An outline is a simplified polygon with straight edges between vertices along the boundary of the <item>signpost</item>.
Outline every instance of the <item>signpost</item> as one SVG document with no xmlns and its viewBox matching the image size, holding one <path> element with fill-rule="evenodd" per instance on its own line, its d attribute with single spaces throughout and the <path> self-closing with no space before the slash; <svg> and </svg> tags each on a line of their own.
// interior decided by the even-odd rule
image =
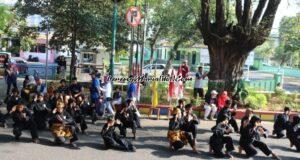
<svg viewBox="0 0 300 160">
<path fill-rule="evenodd" d="M 141 23 L 142 15 L 139 7 L 133 6 L 129 8 L 128 7 L 126 14 L 126 20 L 128 24 L 132 27 L 136 27 Z"/>
</svg>

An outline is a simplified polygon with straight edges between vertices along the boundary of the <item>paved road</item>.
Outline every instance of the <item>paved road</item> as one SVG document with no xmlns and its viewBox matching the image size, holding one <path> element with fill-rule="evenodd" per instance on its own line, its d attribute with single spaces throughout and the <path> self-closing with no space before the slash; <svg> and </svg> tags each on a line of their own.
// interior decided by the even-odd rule
<svg viewBox="0 0 300 160">
<path fill-rule="evenodd" d="M 103 159 L 108 160 L 113 160 L 120 159 L 125 160 L 129 159 L 144 160 L 154 160 L 171 158 L 175 160 L 190 159 L 216 159 L 208 153 L 208 139 L 211 134 L 210 129 L 213 126 L 214 122 L 210 121 L 202 121 L 198 130 L 197 146 L 201 154 L 194 154 L 189 146 L 184 147 L 181 151 L 175 152 L 170 151 L 168 147 L 168 142 L 166 138 L 168 121 L 166 120 L 155 120 L 143 119 L 142 121 L 144 128 L 139 130 L 138 131 L 138 139 L 132 143 L 137 147 L 136 153 L 111 150 L 104 150 L 103 142 L 99 134 L 101 128 L 104 122 L 100 121 L 95 125 L 89 124 L 88 135 L 79 135 L 80 140 L 76 143 L 80 146 L 80 150 L 73 150 L 65 146 L 54 146 L 52 143 L 53 138 L 47 130 L 40 133 L 41 143 L 39 144 L 34 144 L 30 142 L 30 134 L 26 131 L 24 132 L 20 142 L 15 142 L 12 133 L 11 125 L 8 129 L 0 128 L 0 154 L 1 160 L 56 160 L 60 159 L 67 160 L 99 160 Z M 289 160 L 293 160 L 300 159 L 300 154 L 295 152 L 289 148 L 289 144 L 287 139 L 277 139 L 269 138 L 264 140 L 282 159 Z M 259 160 L 270 159 L 264 156 L 262 152 L 261 152 L 254 158 L 250 158 Z M 239 135 L 234 133 L 232 135 L 236 146 L 237 146 Z M 267 128 L 271 129 L 273 123 L 267 122 L 262 122 Z M 246 158 L 234 152 L 235 159 L 246 159 Z"/>
</svg>

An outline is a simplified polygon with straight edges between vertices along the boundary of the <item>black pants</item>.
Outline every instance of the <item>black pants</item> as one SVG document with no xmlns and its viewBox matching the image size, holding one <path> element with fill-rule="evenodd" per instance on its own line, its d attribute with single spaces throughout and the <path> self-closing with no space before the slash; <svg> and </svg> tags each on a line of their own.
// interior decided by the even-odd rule
<svg viewBox="0 0 300 160">
<path fill-rule="evenodd" d="M 133 120 L 128 120 L 124 121 L 120 121 L 123 123 L 119 126 L 120 131 L 120 135 L 123 135 L 121 136 L 126 137 L 127 132 L 126 130 L 127 128 L 131 128 L 132 129 L 132 133 L 135 134 L 136 132 L 137 125 L 135 121 Z"/>
<path fill-rule="evenodd" d="M 133 146 L 132 143 L 124 138 L 117 136 L 119 135 L 115 135 L 113 136 L 102 136 L 102 137 L 104 141 L 104 143 L 107 148 L 111 148 L 120 150 L 131 151 L 133 150 Z"/>
<path fill-rule="evenodd" d="M 12 84 L 14 88 L 17 88 L 17 82 L 15 81 L 8 80 L 7 83 L 7 95 L 11 94 L 10 93 L 11 87 Z"/>
<path fill-rule="evenodd" d="M 203 88 L 194 88 L 194 93 L 193 91 L 194 95 L 194 98 L 197 98 L 199 94 L 199 98 L 200 96 L 203 100 L 204 96 L 204 92 Z"/>
<path fill-rule="evenodd" d="M 136 113 L 134 113 L 133 116 L 133 118 L 135 122 L 137 127 L 141 127 L 140 119 Z"/>
<path fill-rule="evenodd" d="M 265 155 L 269 156 L 272 152 L 270 148 L 263 142 L 255 140 L 251 143 L 253 144 L 242 145 L 242 146 L 245 151 L 247 156 L 250 157 L 254 156 L 258 153 L 257 152 L 255 148 L 259 148 Z"/>
<path fill-rule="evenodd" d="M 272 132 L 275 134 L 276 134 L 277 138 L 281 138 L 285 136 L 284 131 L 286 129 L 280 128 L 278 128 Z"/>
<path fill-rule="evenodd" d="M 232 117 L 229 121 L 229 124 L 233 127 L 235 132 L 238 133 L 239 131 L 238 125 L 235 119 L 235 118 Z"/>
<path fill-rule="evenodd" d="M 214 153 L 217 157 L 225 157 L 225 155 L 222 150 L 223 150 L 223 147 L 225 143 L 226 151 L 229 152 L 230 152 L 234 150 L 234 147 L 232 138 L 228 136 L 216 137 L 218 136 L 212 136 L 210 139 L 210 146 Z"/>
<path fill-rule="evenodd" d="M 193 124 L 192 123 L 185 125 L 182 129 L 187 132 L 190 132 L 192 135 L 194 140 L 195 138 L 196 140 L 197 132 L 197 124 Z"/>
<path fill-rule="evenodd" d="M 87 125 L 85 119 L 83 115 L 79 115 L 75 117 L 75 122 L 80 124 L 81 130 L 82 132 L 86 130 L 87 129 Z"/>
<path fill-rule="evenodd" d="M 37 127 L 34 121 L 33 120 L 29 120 L 27 121 L 22 123 L 14 124 L 13 129 L 13 133 L 17 139 L 21 136 L 23 130 L 30 130 L 32 139 L 36 139 L 38 138 L 38 134 Z"/>
<path fill-rule="evenodd" d="M 48 117 L 47 113 L 38 113 L 34 114 L 34 120 L 37 126 L 37 129 L 42 130 L 47 129 L 49 127 L 47 121 L 48 123 Z"/>
</svg>

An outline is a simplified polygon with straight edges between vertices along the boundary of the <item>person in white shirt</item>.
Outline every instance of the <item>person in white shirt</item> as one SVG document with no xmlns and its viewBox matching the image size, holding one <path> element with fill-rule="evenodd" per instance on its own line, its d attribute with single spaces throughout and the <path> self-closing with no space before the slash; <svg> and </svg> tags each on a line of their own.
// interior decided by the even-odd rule
<svg viewBox="0 0 300 160">
<path fill-rule="evenodd" d="M 113 108 L 111 103 L 112 99 L 111 94 L 112 96 L 112 87 L 111 80 L 110 82 L 106 76 L 104 79 L 104 82 L 105 84 L 103 88 L 101 86 L 100 89 L 104 94 L 104 99 L 105 101 L 103 107 L 101 108 L 101 112 L 102 112 L 104 116 L 105 114 L 106 109 L 108 113 L 108 114 L 113 115 L 115 115 L 115 112 Z"/>
<path fill-rule="evenodd" d="M 197 71 L 194 85 L 194 97 L 196 100 L 199 94 L 199 98 L 200 96 L 202 100 L 204 97 L 203 81 L 207 75 L 207 73 L 203 73 L 203 67 L 201 66 L 198 67 L 198 73 Z"/>
</svg>

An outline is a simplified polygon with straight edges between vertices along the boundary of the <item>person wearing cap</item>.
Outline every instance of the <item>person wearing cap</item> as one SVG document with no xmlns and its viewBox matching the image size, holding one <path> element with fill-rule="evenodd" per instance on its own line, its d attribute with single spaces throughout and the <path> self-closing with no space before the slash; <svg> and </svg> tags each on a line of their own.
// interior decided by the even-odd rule
<svg viewBox="0 0 300 160">
<path fill-rule="evenodd" d="M 171 149 L 176 151 L 184 147 L 185 145 L 190 144 L 194 152 L 198 153 L 196 147 L 195 143 L 194 143 L 192 134 L 181 130 L 181 127 L 183 123 L 181 115 L 181 111 L 180 109 L 175 107 L 172 112 L 173 117 L 171 118 L 169 122 L 169 126 L 167 136 L 169 143 Z"/>
<path fill-rule="evenodd" d="M 255 156 L 257 153 L 257 152 L 256 148 L 260 149 L 266 156 L 272 155 L 274 159 L 281 159 L 273 152 L 272 151 L 267 144 L 260 140 L 262 136 L 266 138 L 268 134 L 268 132 L 265 128 L 261 126 L 261 120 L 258 116 L 254 115 L 250 120 L 248 125 L 247 126 L 241 133 L 241 137 L 239 143 L 246 153 L 246 156 L 250 158 L 251 157 Z"/>
<path fill-rule="evenodd" d="M 14 122 L 13 127 L 13 133 L 14 135 L 16 140 L 20 140 L 19 139 L 22 134 L 22 131 L 25 130 L 30 130 L 31 134 L 32 140 L 34 143 L 39 143 L 39 138 L 36 124 L 33 119 L 33 117 L 30 111 L 22 104 L 17 104 L 19 105 L 14 106 L 9 113 L 11 116 Z"/>
<path fill-rule="evenodd" d="M 41 130 L 47 129 L 48 127 L 47 121 L 48 121 L 49 116 L 51 112 L 51 109 L 49 108 L 44 100 L 44 96 L 40 93 L 38 93 L 34 99 L 32 105 L 31 103 L 31 107 L 34 113 L 34 120 L 37 125 L 37 128 Z"/>
<path fill-rule="evenodd" d="M 219 158 L 223 158 L 227 157 L 232 158 L 231 152 L 234 150 L 233 139 L 228 135 L 233 132 L 233 128 L 230 126 L 229 121 L 229 117 L 225 115 L 225 116 L 220 117 L 220 121 L 213 129 L 212 128 L 213 134 L 210 138 L 209 143 L 209 149 L 211 154 L 212 152 L 215 156 Z M 225 153 L 222 151 L 224 146 L 225 143 L 226 151 Z"/>
<path fill-rule="evenodd" d="M 68 87 L 66 83 L 66 80 L 65 79 L 61 79 L 60 82 L 60 84 L 56 91 L 57 92 L 63 94 L 67 94 L 68 92 Z"/>
<path fill-rule="evenodd" d="M 222 117 L 226 117 L 225 116 L 229 118 L 229 122 L 228 123 L 233 127 L 235 132 L 238 133 L 239 131 L 239 130 L 235 117 L 234 119 L 235 113 L 235 112 L 230 110 L 230 109 L 232 102 L 231 100 L 227 100 L 225 105 L 218 114 L 217 117 L 216 124 L 217 126 L 219 122 L 220 123 L 222 119 L 225 119 Z"/>
<path fill-rule="evenodd" d="M 211 95 L 206 97 L 205 99 L 204 108 L 205 112 L 204 116 L 204 120 L 208 120 L 209 115 L 210 117 L 210 119 L 214 120 L 215 115 L 217 111 L 217 102 L 218 104 L 217 97 L 217 93 L 218 95 L 217 91 L 213 90 L 211 91 Z"/>
<path fill-rule="evenodd" d="M 192 105 L 191 104 L 187 104 L 186 106 L 185 104 L 185 115 L 181 118 L 183 118 L 183 123 L 181 127 L 181 131 L 182 130 L 186 132 L 191 133 L 193 137 L 193 142 L 196 146 L 197 130 L 197 126 L 199 123 L 199 121 L 196 115 L 194 114 L 193 113 Z"/>
<path fill-rule="evenodd" d="M 296 115 L 293 117 L 293 121 L 291 122 L 290 123 L 287 128 L 287 138 L 289 139 L 290 143 L 290 147 L 291 147 L 295 146 L 296 147 L 296 151 L 299 152 L 300 152 L 300 115 Z"/>
<path fill-rule="evenodd" d="M 70 114 L 76 123 L 80 124 L 80 127 L 82 134 L 86 134 L 85 130 L 87 129 L 87 125 L 85 120 L 84 118 L 84 114 L 83 114 L 81 109 L 80 106 L 78 106 L 75 99 L 71 98 L 70 100 L 69 98 L 68 104 L 69 105 L 67 105 L 65 110 Z"/>
<path fill-rule="evenodd" d="M 277 138 L 281 138 L 285 136 L 284 131 L 284 129 L 285 131 L 288 125 L 290 113 L 290 109 L 289 107 L 285 107 L 284 109 L 284 113 L 280 114 L 275 117 L 275 120 L 273 128 L 274 129 L 273 131 L 273 135 L 276 135 Z"/>
<path fill-rule="evenodd" d="M 83 93 L 83 87 L 77 82 L 77 78 L 75 77 L 73 78 L 72 79 L 72 83 L 69 87 L 69 89 L 73 97 L 76 98 Z"/>
<path fill-rule="evenodd" d="M 115 121 L 113 116 L 111 115 L 109 116 L 108 116 L 106 124 L 105 123 L 102 129 L 101 134 L 101 135 L 104 141 L 105 147 L 108 149 L 117 149 L 127 151 L 135 151 L 136 149 L 131 142 L 127 140 L 123 137 L 118 134 L 115 130 L 118 125 Z"/>
<path fill-rule="evenodd" d="M 58 103 L 57 103 L 56 107 L 53 111 L 54 117 L 53 115 L 53 119 L 51 119 L 51 125 L 50 129 L 55 139 L 55 143 L 59 145 L 65 143 L 65 137 L 71 138 L 70 139 L 70 146 L 76 149 L 78 148 L 76 144 L 74 142 L 78 140 L 78 138 L 76 128 L 76 123 L 70 114 L 64 110 L 64 103 L 60 102 Z"/>
</svg>

